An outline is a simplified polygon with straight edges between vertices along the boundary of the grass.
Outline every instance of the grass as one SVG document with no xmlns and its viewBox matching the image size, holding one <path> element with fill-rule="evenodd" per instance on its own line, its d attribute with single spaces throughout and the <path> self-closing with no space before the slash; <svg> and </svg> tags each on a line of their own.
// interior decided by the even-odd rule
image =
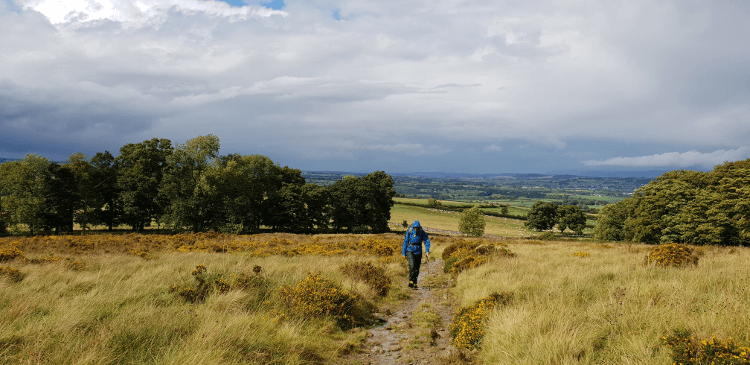
<svg viewBox="0 0 750 365">
<path fill-rule="evenodd" d="M 415 220 L 419 220 L 422 225 L 428 228 L 457 232 L 460 213 L 455 212 L 443 211 L 414 206 L 402 205 L 396 204 L 391 211 L 391 218 L 389 222 L 399 224 L 405 220 L 410 224 Z M 519 236 L 529 236 L 535 233 L 523 227 L 523 221 L 516 219 L 506 218 L 502 218 L 487 216 L 486 221 L 485 234 L 493 235 L 518 237 Z"/>
<path fill-rule="evenodd" d="M 516 295 L 513 305 L 497 310 L 490 317 L 480 357 L 485 363 L 549 364 L 671 364 L 670 351 L 662 345 L 661 338 L 676 329 L 688 329 L 698 338 L 732 338 L 744 347 L 750 344 L 750 270 L 745 263 L 750 257 L 750 249 L 735 249 L 709 248 L 695 268 L 662 268 L 642 265 L 650 246 L 622 244 L 607 247 L 592 243 L 557 242 L 543 243 L 518 241 L 508 246 L 518 257 L 501 259 L 462 273 L 458 278 L 454 293 L 463 307 L 493 292 L 511 292 Z M 585 251 L 590 256 L 574 255 Z"/>
<path fill-rule="evenodd" d="M 337 267 L 362 257 L 358 256 L 279 256 L 255 257 L 247 253 L 155 252 L 152 260 L 121 253 L 85 253 L 78 256 L 86 265 L 82 270 L 71 270 L 64 260 L 40 265 L 17 260 L 6 262 L 26 274 L 18 283 L 0 277 L 0 353 L 0 363 L 44 363 L 67 364 L 80 363 L 103 364 L 123 363 L 144 364 L 243 364 L 248 363 L 267 364 L 330 363 L 344 350 L 364 341 L 363 335 L 341 330 L 331 318 L 297 318 L 287 312 L 287 319 L 279 321 L 277 315 L 284 312 L 278 302 L 278 288 L 283 285 L 294 285 L 311 272 L 318 272 L 342 284 L 346 290 L 356 292 L 370 300 L 377 299 L 367 288 L 342 276 Z M 253 274 L 253 267 L 262 266 L 262 275 L 272 283 L 268 291 L 260 293 L 256 290 L 231 290 L 225 294 L 211 294 L 204 303 L 191 304 L 169 292 L 171 286 L 192 281 L 191 272 L 197 265 L 205 265 L 210 272 Z M 396 276 L 403 271 L 400 263 L 384 264 L 388 271 Z"/>
<path fill-rule="evenodd" d="M 405 261 L 398 255 L 382 257 L 375 254 L 383 245 L 400 247 L 401 235 L 271 235 L 235 236 L 210 234 L 194 235 L 97 235 L 80 237 L 0 237 L 0 249 L 19 248 L 23 255 L 7 254 L 0 265 L 20 271 L 19 281 L 0 274 L 0 363 L 110 364 L 117 363 L 150 364 L 286 364 L 335 363 L 343 354 L 357 350 L 366 339 L 366 332 L 342 329 L 334 319 L 325 317 L 296 318 L 279 299 L 279 287 L 295 285 L 314 272 L 341 284 L 340 288 L 382 308 L 396 306 L 412 294 L 405 286 Z M 502 239 L 486 237 L 479 240 L 494 245 L 506 245 L 516 256 L 495 258 L 482 265 L 462 271 L 456 279 L 449 302 L 464 308 L 493 293 L 513 293 L 513 302 L 490 313 L 477 359 L 483 363 L 518 364 L 672 364 L 671 351 L 661 339 L 677 330 L 687 330 L 698 339 L 733 339 L 739 346 L 750 346 L 750 248 L 698 247 L 698 266 L 667 268 L 644 266 L 644 259 L 654 246 L 586 241 L 542 241 L 525 238 Z M 205 265 L 210 273 L 255 275 L 255 267 L 269 287 L 234 288 L 224 294 L 212 293 L 204 302 L 192 304 L 170 292 L 171 286 L 192 284 L 195 265 Z M 420 220 L 429 228 L 457 230 L 458 214 L 396 204 L 391 222 Z M 343 265 L 369 260 L 381 266 L 394 283 L 384 299 L 365 282 L 348 278 L 339 268 Z M 488 217 L 488 232 L 509 231 L 505 236 L 532 235 L 521 225 Z M 432 258 L 440 258 L 443 250 L 459 237 L 433 234 Z M 431 327 L 437 319 L 434 309 L 424 305 L 416 317 L 419 326 Z M 423 346 L 426 338 L 411 345 Z M 77 270 L 70 262 L 82 262 Z"/>
</svg>

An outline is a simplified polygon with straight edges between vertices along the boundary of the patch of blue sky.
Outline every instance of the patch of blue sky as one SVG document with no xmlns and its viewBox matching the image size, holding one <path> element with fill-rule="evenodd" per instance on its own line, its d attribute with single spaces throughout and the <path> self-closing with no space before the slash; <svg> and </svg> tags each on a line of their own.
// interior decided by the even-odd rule
<svg viewBox="0 0 750 365">
<path fill-rule="evenodd" d="M 241 0 L 220 0 L 233 6 L 240 7 L 247 5 L 247 4 L 245 1 Z"/>
<path fill-rule="evenodd" d="M 284 6 L 284 0 L 273 0 L 269 1 L 261 1 L 257 3 L 267 8 L 278 10 L 282 9 Z M 224 2 L 233 6 L 240 7 L 248 5 L 249 1 L 247 0 L 219 0 Z"/>
<path fill-rule="evenodd" d="M 271 0 L 273 1 L 265 2 L 261 2 L 260 4 L 265 7 L 268 8 L 276 10 L 281 10 L 284 6 L 284 0 Z"/>
<path fill-rule="evenodd" d="M 341 19 L 340 13 L 340 9 L 335 9 L 333 12 L 332 16 L 334 20 L 340 21 Z"/>
</svg>

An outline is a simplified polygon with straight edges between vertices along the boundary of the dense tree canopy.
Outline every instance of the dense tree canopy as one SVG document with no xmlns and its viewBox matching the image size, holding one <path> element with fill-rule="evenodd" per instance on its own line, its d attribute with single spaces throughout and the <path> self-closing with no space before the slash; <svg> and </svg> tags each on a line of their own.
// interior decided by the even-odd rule
<svg viewBox="0 0 750 365">
<path fill-rule="evenodd" d="M 140 143 L 124 145 L 120 150 L 120 155 L 117 159 L 118 169 L 118 185 L 123 212 L 122 221 L 137 230 L 141 230 L 153 220 L 161 218 L 167 204 L 163 196 L 159 195 L 164 172 L 167 165 L 167 159 L 174 152 L 170 140 L 154 138 Z"/>
<path fill-rule="evenodd" d="M 557 210 L 558 206 L 556 204 L 542 201 L 537 201 L 532 205 L 531 210 L 527 214 L 527 218 L 524 224 L 529 228 L 540 231 L 553 228 L 557 221 Z"/>
<path fill-rule="evenodd" d="M 573 230 L 576 234 L 581 235 L 586 226 L 586 216 L 577 205 L 562 205 L 557 210 L 557 221 L 558 229 L 563 232 L 567 229 Z"/>
<path fill-rule="evenodd" d="M 597 238 L 611 240 L 623 240 L 647 243 L 667 243 L 672 242 L 702 245 L 710 244 L 750 246 L 750 159 L 741 161 L 729 162 L 716 166 L 711 172 L 701 172 L 681 170 L 665 173 L 654 181 L 636 191 L 633 196 L 616 204 L 605 207 L 599 214 L 598 222 L 594 232 Z"/>
<path fill-rule="evenodd" d="M 26 225 L 32 234 L 44 229 L 46 225 L 45 218 L 47 191 L 47 166 L 51 163 L 46 159 L 37 155 L 28 155 L 24 160 L 7 162 L 0 164 L 0 196 L 2 196 L 2 205 L 4 220 L 9 226 L 15 228 L 21 225 Z"/>
<path fill-rule="evenodd" d="M 60 165 L 31 154 L 25 160 L 0 163 L 0 234 L 7 225 L 16 233 L 25 228 L 35 233 L 71 231 L 75 221 L 82 227 L 105 224 L 109 229 L 125 224 L 137 231 L 156 222 L 174 230 L 215 231 L 237 233 L 258 232 L 261 228 L 279 231 L 307 233 L 335 231 L 356 232 L 388 232 L 388 222 L 395 192 L 392 178 L 381 170 L 361 177 L 347 177 L 327 187 L 306 183 L 300 170 L 278 165 L 266 156 L 233 154 L 224 156 L 219 154 L 220 143 L 218 137 L 207 134 L 172 147 L 171 141 L 157 138 L 123 146 L 116 158 L 106 151 L 88 159 L 82 154 L 73 154 L 68 163 Z"/>
</svg>

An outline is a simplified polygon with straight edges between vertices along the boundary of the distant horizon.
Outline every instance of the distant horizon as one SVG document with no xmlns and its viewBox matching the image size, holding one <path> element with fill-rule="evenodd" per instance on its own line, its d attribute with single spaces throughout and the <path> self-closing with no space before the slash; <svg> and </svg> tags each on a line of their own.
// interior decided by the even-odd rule
<svg viewBox="0 0 750 365">
<path fill-rule="evenodd" d="M 493 172 L 475 173 L 440 171 L 401 171 L 375 170 L 369 171 L 361 170 L 357 171 L 337 170 L 314 170 L 285 165 L 297 169 L 305 173 L 367 174 L 376 171 L 384 171 L 390 175 L 425 176 L 434 177 L 442 175 L 449 176 L 478 177 L 505 176 L 531 175 L 552 176 L 558 176 L 571 175 L 579 177 L 599 177 L 622 178 L 650 178 L 652 179 L 672 170 L 663 169 L 643 170 L 574 170 L 541 172 Z M 0 162 L 21 160 L 24 158 L 10 158 L 0 157 Z M 69 161 L 55 161 L 50 159 L 51 162 L 62 164 Z M 708 171 L 706 170 L 695 170 L 698 171 Z"/>
</svg>

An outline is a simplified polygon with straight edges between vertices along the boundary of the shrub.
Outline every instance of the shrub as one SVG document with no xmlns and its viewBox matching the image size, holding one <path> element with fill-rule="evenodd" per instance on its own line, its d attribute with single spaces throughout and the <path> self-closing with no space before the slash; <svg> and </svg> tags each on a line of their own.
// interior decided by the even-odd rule
<svg viewBox="0 0 750 365">
<path fill-rule="evenodd" d="M 0 262 L 9 261 L 14 259 L 17 257 L 22 257 L 23 254 L 21 250 L 20 250 L 16 247 L 8 247 L 6 248 L 0 248 Z"/>
<path fill-rule="evenodd" d="M 711 339 L 707 339 L 699 342 L 692 337 L 690 331 L 686 330 L 675 330 L 672 335 L 662 337 L 663 344 L 672 350 L 672 356 L 674 363 L 686 365 L 712 364 L 719 365 L 729 365 L 750 364 L 750 348 L 739 346 L 731 338 L 725 341 L 718 339 L 713 335 Z"/>
<path fill-rule="evenodd" d="M 460 308 L 456 314 L 450 327 L 450 333 L 453 345 L 458 348 L 474 349 L 480 347 L 484 334 L 484 329 L 485 323 L 489 315 L 495 307 L 509 305 L 513 298 L 513 293 L 494 293 L 473 303 L 471 306 Z"/>
<path fill-rule="evenodd" d="M 75 271 L 81 271 L 85 269 L 86 267 L 85 263 L 81 260 L 77 260 L 69 259 L 67 265 L 68 269 Z"/>
<path fill-rule="evenodd" d="M 442 259 L 445 260 L 455 255 L 453 254 L 460 250 L 472 250 L 479 246 L 479 243 L 468 241 L 459 241 L 452 244 L 445 248 L 442 254 Z"/>
<path fill-rule="evenodd" d="M 24 279 L 24 274 L 21 273 L 20 270 L 10 267 L 6 267 L 0 266 L 0 276 L 5 276 L 9 278 L 12 282 L 19 282 Z"/>
<path fill-rule="evenodd" d="M 22 260 L 26 263 L 31 264 L 45 264 L 59 261 L 59 258 L 55 256 L 48 256 L 50 255 L 39 258 L 28 258 L 26 257 Z"/>
<path fill-rule="evenodd" d="M 683 244 L 672 243 L 658 246 L 653 249 L 646 258 L 646 264 L 654 264 L 661 267 L 679 267 L 689 265 L 697 265 L 699 260 L 698 256 L 693 254 L 693 249 Z"/>
<path fill-rule="evenodd" d="M 452 272 L 454 276 L 467 269 L 472 268 L 485 263 L 489 261 L 491 256 L 512 257 L 517 256 L 505 247 L 499 247 L 490 243 L 471 241 L 459 241 L 453 243 L 444 249 L 442 256 L 444 261 L 444 267 L 443 269 L 445 273 Z"/>
<path fill-rule="evenodd" d="M 400 241 L 391 239 L 389 240 L 385 239 L 368 237 L 367 239 L 361 241 L 360 246 L 369 252 L 377 256 L 382 257 L 388 257 L 393 255 L 400 251 Z"/>
<path fill-rule="evenodd" d="M 349 328 L 356 324 L 364 323 L 362 312 L 355 308 L 358 297 L 354 294 L 346 293 L 337 283 L 318 274 L 311 273 L 295 286 L 286 285 L 279 288 L 280 299 L 293 314 L 302 318 L 330 316 L 335 319 L 340 328 Z"/>
<path fill-rule="evenodd" d="M 457 262 L 462 259 L 460 258 L 462 257 L 453 256 L 455 257 L 449 257 L 448 259 L 444 260 L 444 266 L 443 270 L 445 274 L 446 273 L 451 272 L 456 262 Z"/>
<path fill-rule="evenodd" d="M 223 275 L 215 273 L 209 274 L 205 265 L 197 265 L 191 274 L 196 282 L 196 286 L 188 285 L 175 285 L 171 287 L 170 292 L 174 293 L 178 296 L 192 303 L 199 303 L 204 302 L 207 297 L 213 292 L 224 293 L 228 292 L 231 287 L 230 282 L 224 279 Z"/>
<path fill-rule="evenodd" d="M 546 231 L 548 232 L 544 232 L 539 238 L 539 239 L 547 241 L 555 240 L 556 238 L 555 234 L 551 231 Z"/>
<path fill-rule="evenodd" d="M 376 266 L 369 262 L 359 262 L 347 264 L 340 267 L 340 269 L 344 275 L 355 280 L 361 281 L 365 283 L 374 290 L 381 296 L 386 296 L 391 288 L 391 279 L 385 273 L 385 269 Z"/>
<path fill-rule="evenodd" d="M 455 276 L 465 270 L 470 269 L 483 264 L 490 260 L 486 257 L 482 257 L 468 256 L 456 262 L 451 270 L 453 275 Z"/>
</svg>

